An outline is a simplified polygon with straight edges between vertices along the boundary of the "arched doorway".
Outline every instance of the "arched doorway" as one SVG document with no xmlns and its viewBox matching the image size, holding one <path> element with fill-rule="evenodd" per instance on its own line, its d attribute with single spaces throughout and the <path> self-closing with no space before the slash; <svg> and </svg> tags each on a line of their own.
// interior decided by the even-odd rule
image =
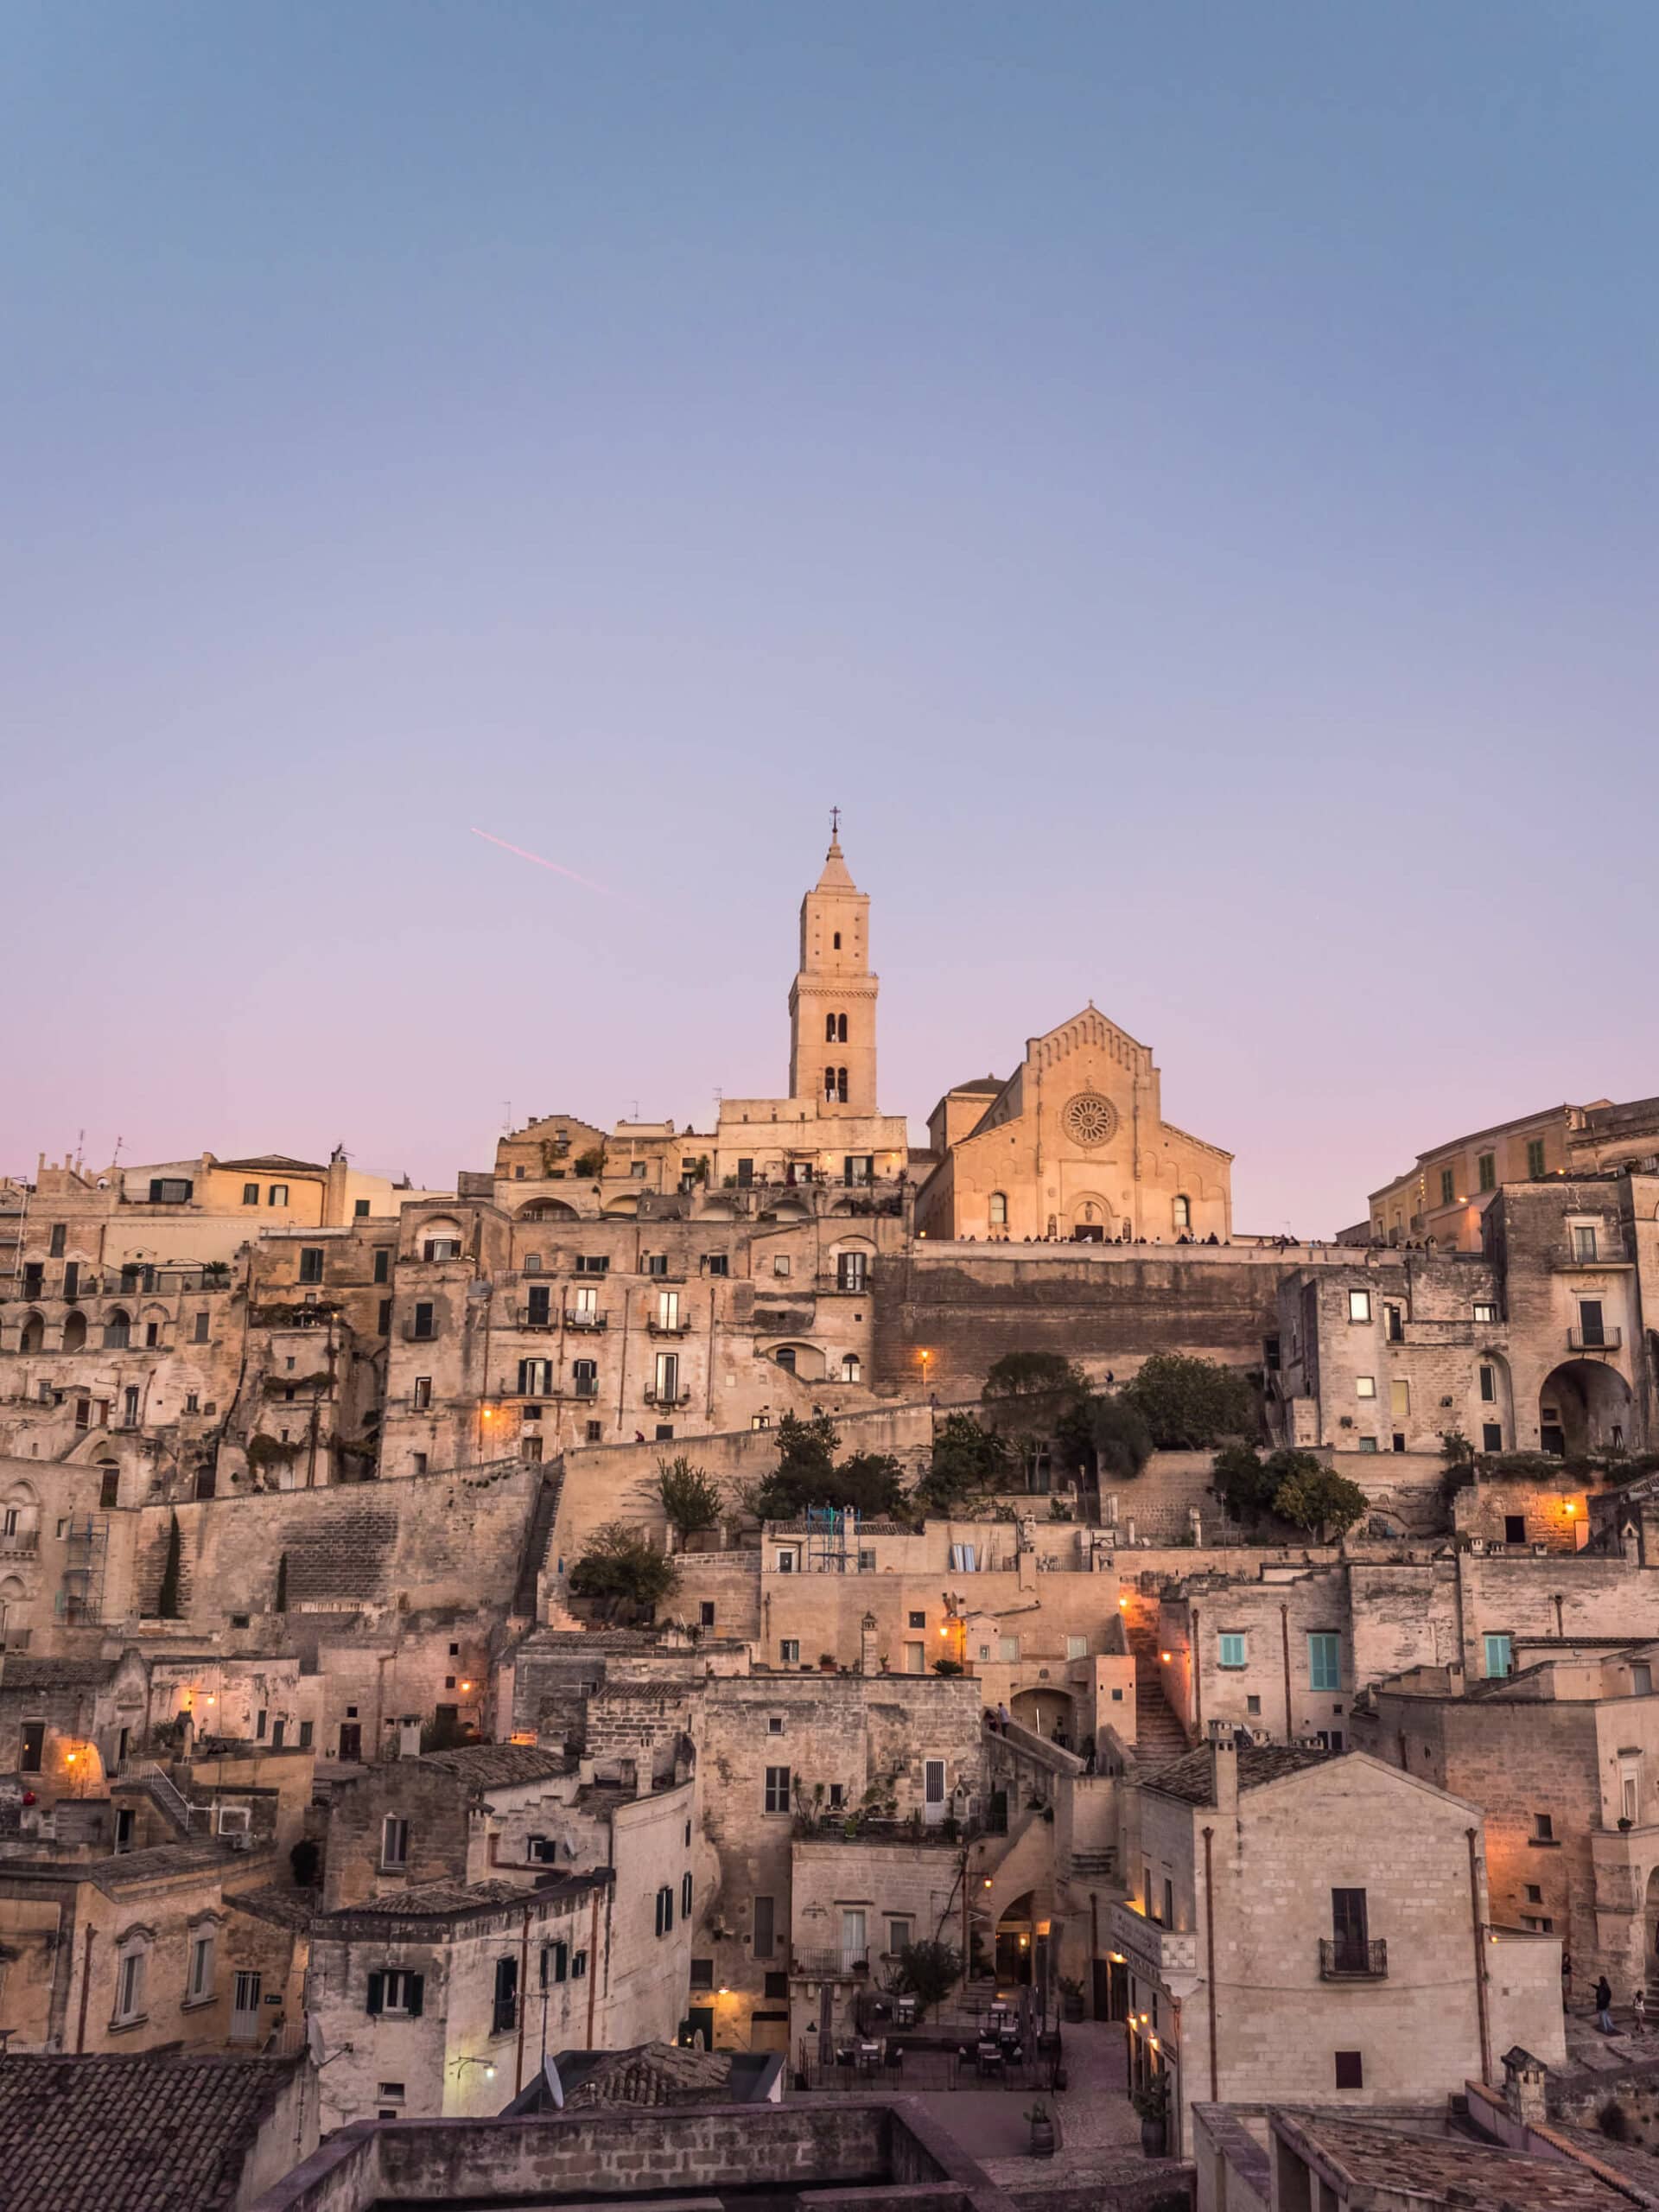
<svg viewBox="0 0 1659 2212">
<path fill-rule="evenodd" d="M 1629 1385 L 1615 1368 L 1596 1361 L 1577 1360 L 1565 1363 L 1550 1372 L 1541 1389 L 1539 1406 L 1541 1450 L 1572 1459 L 1628 1448 L 1631 1440 L 1631 1393 Z"/>
<path fill-rule="evenodd" d="M 1037 1937 L 1033 1892 L 1028 1891 L 1010 1902 L 998 1920 L 995 1935 L 995 1972 L 998 1986 L 1028 1985 L 1033 1978 L 1033 1957 Z"/>
<path fill-rule="evenodd" d="M 1115 1214 L 1107 1201 L 1099 1193 L 1085 1192 L 1076 1197 L 1069 1210 L 1070 1233 L 1073 1241 L 1097 1243 L 1116 1239 Z"/>
<path fill-rule="evenodd" d="M 1067 1690 L 1057 1685 L 1045 1684 L 1020 1689 L 1010 1699 L 1010 1712 L 1015 1720 L 1046 1741 L 1056 1741 L 1056 1729 L 1062 1731 L 1058 1739 L 1065 1748 L 1072 1748 L 1075 1743 L 1073 1699 Z"/>
<path fill-rule="evenodd" d="M 63 1327 L 62 1349 L 65 1352 L 77 1352 L 86 1348 L 87 1336 L 87 1322 L 84 1313 L 76 1309 L 67 1316 Z"/>
</svg>

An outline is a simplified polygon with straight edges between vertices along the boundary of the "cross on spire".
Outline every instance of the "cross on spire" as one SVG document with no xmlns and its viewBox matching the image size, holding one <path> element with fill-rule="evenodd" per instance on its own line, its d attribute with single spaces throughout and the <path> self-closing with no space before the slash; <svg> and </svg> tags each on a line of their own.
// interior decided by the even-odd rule
<svg viewBox="0 0 1659 2212">
<path fill-rule="evenodd" d="M 838 837 L 839 819 L 841 810 L 838 806 L 831 806 L 832 842 Z"/>
</svg>

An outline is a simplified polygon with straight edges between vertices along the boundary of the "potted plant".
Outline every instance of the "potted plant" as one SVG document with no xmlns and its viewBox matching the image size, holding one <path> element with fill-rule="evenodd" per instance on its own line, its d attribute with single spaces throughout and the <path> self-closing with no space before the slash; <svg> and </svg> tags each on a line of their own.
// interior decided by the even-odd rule
<svg viewBox="0 0 1659 2212">
<path fill-rule="evenodd" d="M 1031 2128 L 1031 2156 L 1046 2158 L 1053 2156 L 1056 2145 L 1056 2134 L 1053 2119 L 1047 2107 L 1040 2103 L 1033 2105 L 1023 2115 Z"/>
<path fill-rule="evenodd" d="M 1132 2092 L 1131 2101 L 1141 2120 L 1141 2148 L 1145 2157 L 1154 2158 L 1165 2156 L 1167 2133 L 1167 2075 L 1161 2071 L 1152 2075 L 1142 2087 Z"/>
<path fill-rule="evenodd" d="M 1080 2024 L 1084 2018 L 1084 1986 L 1081 1980 L 1062 1976 L 1059 1980 L 1064 2019 L 1070 2024 Z"/>
</svg>

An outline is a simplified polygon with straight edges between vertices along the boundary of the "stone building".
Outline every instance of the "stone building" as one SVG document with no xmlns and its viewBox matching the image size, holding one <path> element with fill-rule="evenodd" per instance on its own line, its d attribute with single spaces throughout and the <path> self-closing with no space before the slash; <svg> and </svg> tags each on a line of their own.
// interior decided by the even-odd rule
<svg viewBox="0 0 1659 2212">
<path fill-rule="evenodd" d="M 1291 1749 L 1236 1749 L 1226 1730 L 1185 1758 L 1137 1781 L 1123 1792 L 1122 1872 L 1130 1897 L 1110 1912 L 1113 1939 L 1127 1966 L 1131 2081 L 1167 2077 L 1173 2145 L 1192 2145 L 1193 2104 L 1294 2101 L 1365 2107 L 1440 2104 L 1469 2079 L 1491 2078 L 1499 2051 L 1519 2041 L 1553 2063 L 1565 2056 L 1559 1994 L 1560 1943 L 1552 1937 L 1494 1929 L 1488 1899 L 1479 1807 L 1370 1757 Z"/>
<path fill-rule="evenodd" d="M 1161 1077 L 1150 1052 L 1091 1006 L 1027 1046 L 1025 1058 L 1011 1077 L 987 1096 L 987 1085 L 970 1083 L 945 1094 L 929 1118 L 930 1146 L 939 1160 L 917 1198 L 917 1230 L 931 1240 L 1022 1241 L 1058 1237 L 1089 1242 L 1227 1239 L 1231 1235 L 1230 1154 L 1188 1135 L 1161 1118 Z"/>
</svg>

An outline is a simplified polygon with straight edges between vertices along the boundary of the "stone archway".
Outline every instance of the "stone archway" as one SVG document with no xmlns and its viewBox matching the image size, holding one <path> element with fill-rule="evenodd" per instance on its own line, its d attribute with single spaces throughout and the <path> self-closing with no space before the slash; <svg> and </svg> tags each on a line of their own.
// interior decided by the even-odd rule
<svg viewBox="0 0 1659 2212">
<path fill-rule="evenodd" d="M 1009 1902 L 998 1919 L 995 1935 L 995 1976 L 999 1986 L 1026 1985 L 1033 1980 L 1037 1929 L 1034 1892 L 1028 1891 Z"/>
<path fill-rule="evenodd" d="M 1063 1728 L 1065 1748 L 1072 1748 L 1075 1743 L 1074 1701 L 1071 1693 L 1057 1684 L 1026 1687 L 1014 1692 L 1009 1701 L 1013 1719 L 1047 1741 L 1053 1741 L 1056 1726 Z"/>
<path fill-rule="evenodd" d="M 1629 1384 L 1615 1367 L 1596 1361 L 1574 1359 L 1553 1369 L 1541 1389 L 1539 1402 L 1540 1442 L 1541 1450 L 1571 1459 L 1629 1448 L 1632 1441 L 1632 1396 Z"/>
<path fill-rule="evenodd" d="M 1084 1192 L 1077 1194 L 1069 1204 L 1066 1215 L 1066 1232 L 1074 1242 L 1115 1242 L 1117 1233 L 1117 1218 L 1114 1210 L 1102 1194 L 1093 1192 Z"/>
</svg>

